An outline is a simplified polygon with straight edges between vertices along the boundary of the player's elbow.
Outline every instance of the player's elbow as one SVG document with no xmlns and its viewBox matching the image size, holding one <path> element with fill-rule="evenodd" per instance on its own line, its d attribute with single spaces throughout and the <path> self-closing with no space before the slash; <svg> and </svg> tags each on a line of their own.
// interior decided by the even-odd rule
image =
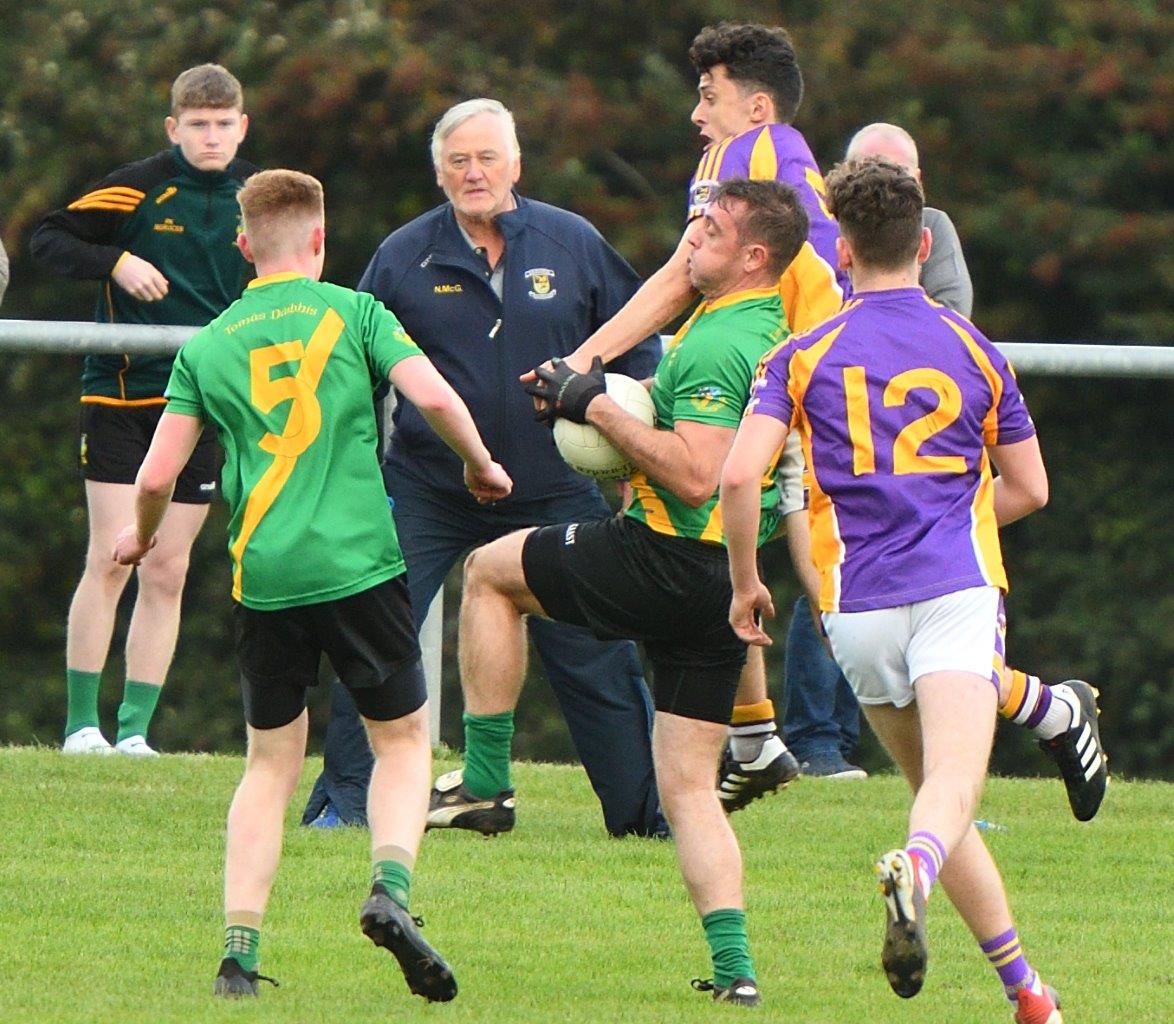
<svg viewBox="0 0 1174 1024">
<path fill-rule="evenodd" d="M 716 474 L 695 474 L 691 475 L 682 482 L 677 494 L 680 499 L 691 508 L 699 508 L 713 498 L 718 489 L 720 476 Z"/>
<path fill-rule="evenodd" d="M 1025 498 L 1031 512 L 1039 511 L 1047 505 L 1049 500 L 1049 485 L 1046 475 L 1041 474 L 1038 479 L 1032 481 L 1026 491 Z"/>
<path fill-rule="evenodd" d="M 142 464 L 136 477 L 136 489 L 140 495 L 152 498 L 170 497 L 179 472 L 171 469 L 164 460 L 151 458 L 149 453 L 148 457 Z"/>
<path fill-rule="evenodd" d="M 152 498 L 170 497 L 175 481 L 174 477 L 163 473 L 147 470 L 139 473 L 136 484 L 138 492 L 144 496 Z"/>
<path fill-rule="evenodd" d="M 427 387 L 411 397 L 418 410 L 427 418 L 444 417 L 451 414 L 455 408 L 458 400 L 456 394 L 451 389 L 444 386 L 438 381 L 437 386 Z"/>
<path fill-rule="evenodd" d="M 762 475 L 761 472 L 753 472 L 749 467 L 735 459 L 729 459 L 723 468 L 720 479 L 720 489 L 723 494 L 738 492 L 758 482 Z"/>
<path fill-rule="evenodd" d="M 715 493 L 712 489 L 707 492 L 701 488 L 697 487 L 687 487 L 678 493 L 678 497 L 689 507 L 695 509 L 699 508 L 707 502 Z"/>
</svg>

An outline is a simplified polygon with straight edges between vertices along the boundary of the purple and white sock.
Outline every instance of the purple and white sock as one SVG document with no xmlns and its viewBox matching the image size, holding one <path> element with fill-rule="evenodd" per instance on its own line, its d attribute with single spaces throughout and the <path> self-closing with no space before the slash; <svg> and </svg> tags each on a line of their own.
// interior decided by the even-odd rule
<svg viewBox="0 0 1174 1024">
<path fill-rule="evenodd" d="M 928 900 L 929 894 L 946 858 L 946 849 L 938 837 L 929 831 L 918 831 L 911 834 L 906 845 L 906 850 L 914 862 L 918 882 L 921 888 L 923 896 Z"/>
<path fill-rule="evenodd" d="M 980 943 L 980 947 L 996 970 L 1003 985 L 1005 994 L 1012 1003 L 1016 1002 L 1018 990 L 1026 986 L 1037 994 L 1043 991 L 1038 976 L 1024 957 L 1016 929 L 1013 927 L 1000 935 Z"/>
</svg>

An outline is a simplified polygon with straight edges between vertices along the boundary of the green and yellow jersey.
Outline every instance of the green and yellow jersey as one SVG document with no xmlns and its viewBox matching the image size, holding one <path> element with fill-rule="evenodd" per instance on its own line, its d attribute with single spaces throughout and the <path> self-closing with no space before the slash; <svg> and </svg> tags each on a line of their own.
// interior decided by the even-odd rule
<svg viewBox="0 0 1174 1024">
<path fill-rule="evenodd" d="M 672 430 L 677 421 L 690 421 L 738 429 L 760 358 L 789 336 L 777 287 L 737 292 L 699 305 L 671 342 L 657 369 L 650 394 L 656 407 L 658 429 Z M 626 513 L 663 535 L 685 537 L 713 544 L 725 544 L 717 492 L 698 509 L 690 506 L 639 470 L 632 476 L 633 500 Z M 778 526 L 780 494 L 773 466 L 763 479 L 761 503 L 762 512 L 759 544 L 769 538 Z"/>
<path fill-rule="evenodd" d="M 229 549 L 233 567 L 232 597 L 249 608 L 269 610 L 340 599 L 370 588 L 405 571 L 378 461 L 372 390 L 401 359 L 423 354 L 391 313 L 375 297 L 287 272 L 253 280 L 241 298 L 185 344 L 176 357 L 166 394 L 169 412 L 196 417 L 215 426 L 226 455 L 221 489 L 230 510 Z"/>
</svg>

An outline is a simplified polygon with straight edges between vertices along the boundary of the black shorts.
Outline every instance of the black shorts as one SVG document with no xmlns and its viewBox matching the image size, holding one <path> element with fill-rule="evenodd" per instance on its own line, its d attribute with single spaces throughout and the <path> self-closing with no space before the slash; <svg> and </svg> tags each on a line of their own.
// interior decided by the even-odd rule
<svg viewBox="0 0 1174 1024">
<path fill-rule="evenodd" d="M 684 717 L 725 724 L 730 720 L 740 674 L 746 659 L 746 647 L 729 626 L 728 617 L 732 593 L 725 547 L 660 535 L 628 516 L 619 516 L 604 520 L 540 527 L 527 537 L 522 552 L 523 571 L 528 586 L 550 618 L 586 627 L 602 639 L 626 638 L 643 641 L 652 668 L 656 710 Z"/>
<path fill-rule="evenodd" d="M 344 685 L 350 690 L 360 714 L 374 721 L 391 721 L 420 709 L 427 697 L 418 641 L 404 573 L 371 588 L 342 599 L 263 612 L 238 604 L 234 605 L 234 628 L 246 721 L 256 729 L 274 729 L 291 723 L 305 710 L 306 689 L 317 684 L 320 658 L 324 652 Z"/>
<path fill-rule="evenodd" d="M 79 459 L 81 473 L 84 479 L 104 483 L 133 484 L 149 447 L 157 425 L 165 409 L 165 404 L 138 406 L 114 406 L 84 401 L 81 405 Z M 216 496 L 220 467 L 220 449 L 213 429 L 206 427 L 191 457 L 178 478 L 172 501 L 185 504 L 210 504 Z"/>
</svg>

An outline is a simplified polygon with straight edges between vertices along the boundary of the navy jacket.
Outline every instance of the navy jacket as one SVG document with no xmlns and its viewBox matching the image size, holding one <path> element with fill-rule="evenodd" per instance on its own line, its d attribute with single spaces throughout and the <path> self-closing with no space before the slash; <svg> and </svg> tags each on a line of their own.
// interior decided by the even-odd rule
<svg viewBox="0 0 1174 1024">
<path fill-rule="evenodd" d="M 626 303 L 641 282 L 633 270 L 582 216 L 517 196 L 517 208 L 497 218 L 505 239 L 503 300 L 491 288 L 488 261 L 470 247 L 458 227 L 451 204 L 445 203 L 394 231 L 377 249 L 358 286 L 384 302 L 465 401 L 493 457 L 504 466 L 514 481 L 510 504 L 595 489 L 593 481 L 573 471 L 559 458 L 548 427 L 535 421 L 532 403 L 517 377 L 554 356 L 567 356 Z M 465 495 L 461 463 L 402 394 L 397 396 L 395 430 L 386 460 L 388 470 L 444 491 Z M 653 335 L 607 368 L 640 379 L 651 377 L 660 358 L 660 341 Z"/>
</svg>

